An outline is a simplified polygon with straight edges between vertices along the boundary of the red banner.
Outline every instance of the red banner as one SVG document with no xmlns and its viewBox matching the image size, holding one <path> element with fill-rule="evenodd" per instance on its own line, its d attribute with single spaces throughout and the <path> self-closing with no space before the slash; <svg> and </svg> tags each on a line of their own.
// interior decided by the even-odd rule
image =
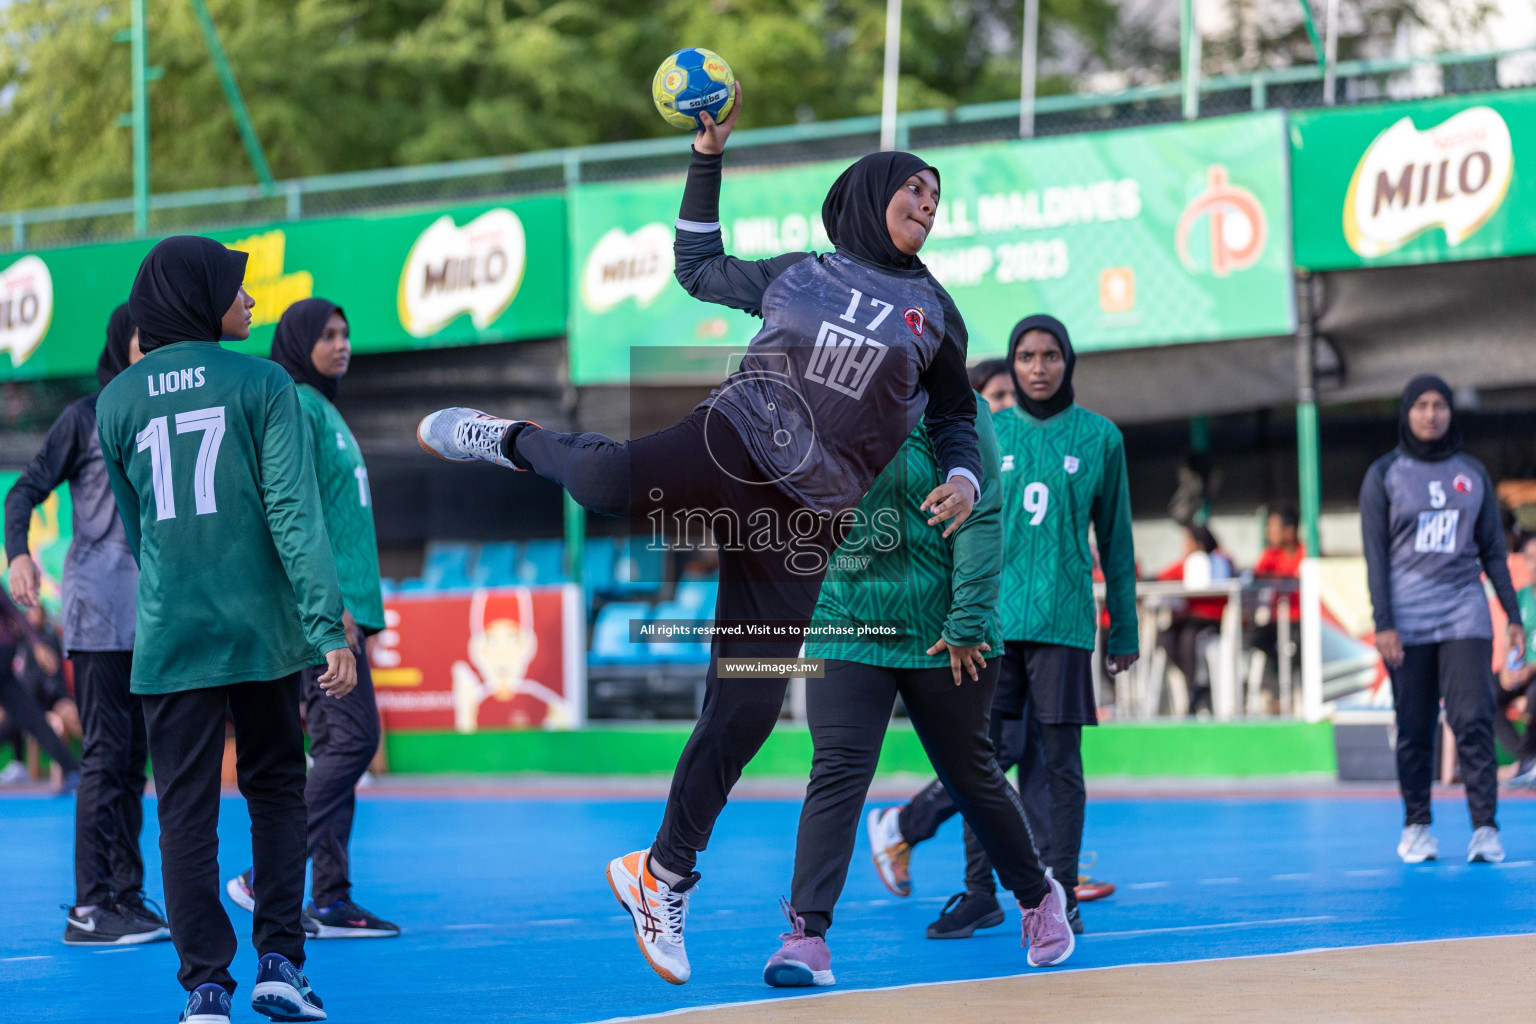
<svg viewBox="0 0 1536 1024">
<path fill-rule="evenodd" d="M 376 637 L 369 659 L 386 730 L 454 730 L 465 733 L 488 729 L 523 728 L 569 728 L 581 724 L 584 708 L 584 614 L 578 590 L 571 587 L 516 587 L 450 595 L 394 595 L 385 601 L 387 629 Z"/>
</svg>

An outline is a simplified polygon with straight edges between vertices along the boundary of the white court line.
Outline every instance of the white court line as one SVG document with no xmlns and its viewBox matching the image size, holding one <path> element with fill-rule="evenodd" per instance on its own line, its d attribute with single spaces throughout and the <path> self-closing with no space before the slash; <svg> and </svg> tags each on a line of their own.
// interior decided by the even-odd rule
<svg viewBox="0 0 1536 1024">
<path fill-rule="evenodd" d="M 887 992 L 968 984 L 980 981 L 1037 979 L 1042 980 L 1066 974 L 1106 972 L 1133 968 L 1244 961 L 1260 959 L 1301 956 L 1350 950 L 1405 947 L 1430 943 L 1448 943 L 1487 938 L 1505 938 L 1509 935 L 1485 935 L 1412 940 L 1327 947 L 1315 947 L 1291 951 L 1161 962 L 1147 962 L 1079 968 L 1067 968 L 985 978 L 956 979 L 859 989 L 829 990 L 745 1001 L 716 1003 L 670 1010 L 652 1014 L 600 1019 L 594 1024 L 619 1024 L 660 1019 L 694 1013 L 782 1002 L 786 998 L 793 998 L 797 1001 L 861 993 Z"/>
<path fill-rule="evenodd" d="M 1300 880 L 1312 878 L 1313 874 L 1309 872 L 1304 872 L 1300 873 L 1294 873 L 1276 874 L 1271 876 L 1271 880 L 1283 881 Z"/>
<path fill-rule="evenodd" d="M 4 958 L 0 958 L 0 963 L 10 963 L 30 961 L 48 960 L 54 958 L 50 955 L 30 955 L 26 956 L 20 956 Z"/>
<path fill-rule="evenodd" d="M 1536 861 L 1526 860 L 1521 861 L 1507 862 L 1498 863 L 1492 866 L 1501 869 L 1507 869 L 1529 867 L 1536 863 Z"/>
<path fill-rule="evenodd" d="M 579 918 L 557 918 L 553 919 L 546 919 L 527 922 L 529 925 L 542 927 L 547 926 L 563 926 L 580 924 L 583 920 Z M 489 925 L 475 927 L 494 927 Z"/>
<path fill-rule="evenodd" d="M 1207 878 L 1199 880 L 1199 884 L 1206 885 L 1229 884 L 1241 883 L 1241 878 L 1237 877 L 1219 877 L 1217 878 Z"/>
<path fill-rule="evenodd" d="M 452 924 L 443 926 L 445 930 L 472 930 L 491 929 L 499 926 L 498 925 L 487 923 L 466 923 L 464 924 Z M 527 922 L 531 925 L 536 925 L 552 923 L 560 923 L 558 922 L 546 922 L 532 921 L 534 922 Z M 575 923 L 575 919 L 570 919 L 569 923 Z"/>
<path fill-rule="evenodd" d="M 1151 882 L 1128 883 L 1122 887 L 1126 889 L 1151 889 L 1168 887 L 1171 884 L 1167 881 L 1155 881 Z"/>
<path fill-rule="evenodd" d="M 128 946 L 106 949 L 94 950 L 93 952 L 98 955 L 136 952 L 139 948 L 137 944 Z"/>
<path fill-rule="evenodd" d="M 1199 931 L 1226 930 L 1287 924 L 1314 923 L 1336 920 L 1331 914 L 1319 916 L 1296 917 L 1210 924 L 1092 933 L 1095 938 L 1114 938 Z"/>
</svg>

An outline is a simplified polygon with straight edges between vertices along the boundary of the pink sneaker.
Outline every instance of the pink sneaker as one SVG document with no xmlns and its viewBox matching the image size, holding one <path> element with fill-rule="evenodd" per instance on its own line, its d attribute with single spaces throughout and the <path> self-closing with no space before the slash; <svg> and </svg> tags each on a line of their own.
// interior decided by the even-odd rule
<svg viewBox="0 0 1536 1024">
<path fill-rule="evenodd" d="M 779 951 L 773 955 L 765 966 L 763 976 L 766 984 L 773 987 L 793 987 L 830 986 L 834 984 L 833 973 L 830 968 L 830 952 L 822 936 L 807 936 L 804 930 L 804 921 L 797 915 L 789 903 L 781 898 L 781 906 L 792 926 L 792 931 L 780 935 L 782 945 Z"/>
<path fill-rule="evenodd" d="M 1022 919 L 1022 944 L 1028 947 L 1026 958 L 1030 966 L 1037 967 L 1055 966 L 1066 961 L 1075 949 L 1075 938 L 1067 920 L 1064 888 L 1054 878 L 1046 876 L 1050 888 L 1037 908 L 1027 908 L 1020 904 Z"/>
</svg>

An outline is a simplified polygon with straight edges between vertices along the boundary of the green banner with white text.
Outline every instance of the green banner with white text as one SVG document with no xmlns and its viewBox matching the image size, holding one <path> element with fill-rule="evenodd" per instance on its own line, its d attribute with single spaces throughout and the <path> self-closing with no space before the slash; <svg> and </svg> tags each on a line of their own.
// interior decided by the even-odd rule
<svg viewBox="0 0 1536 1024">
<path fill-rule="evenodd" d="M 345 308 L 354 350 L 361 353 L 561 336 L 566 328 L 566 204 L 560 196 L 543 197 L 279 223 L 210 233 L 213 238 L 250 254 L 245 284 L 255 300 L 252 337 L 228 347 L 263 355 L 269 351 L 273 329 L 283 310 L 299 299 L 322 295 Z M 0 255 L 0 380 L 91 375 L 102 347 L 108 315 L 126 299 L 140 263 L 155 239 Z"/>
<path fill-rule="evenodd" d="M 1294 112 L 1290 124 L 1297 264 L 1310 271 L 1482 259 L 1536 253 L 1536 89 L 1412 102 Z"/>
<path fill-rule="evenodd" d="M 942 176 L 937 224 L 920 256 L 951 293 L 969 328 L 971 358 L 1003 354 L 1012 325 L 1025 315 L 1046 311 L 1063 319 L 1081 351 L 1287 334 L 1295 329 L 1283 116 L 1261 113 L 1174 125 L 934 150 L 930 154 Z M 582 185 L 571 191 L 571 370 L 578 385 L 628 381 L 634 346 L 745 345 L 761 322 L 743 313 L 695 301 L 673 279 L 672 237 L 683 182 L 671 177 L 651 182 Z M 722 226 L 728 253 L 743 259 L 760 259 L 789 251 L 830 249 L 819 215 L 822 199 L 845 162 L 727 175 L 722 192 Z"/>
</svg>

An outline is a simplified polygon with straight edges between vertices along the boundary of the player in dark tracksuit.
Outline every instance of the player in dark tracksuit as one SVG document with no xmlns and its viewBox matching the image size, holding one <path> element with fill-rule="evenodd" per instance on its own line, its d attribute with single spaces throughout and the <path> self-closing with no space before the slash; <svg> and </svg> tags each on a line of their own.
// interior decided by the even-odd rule
<svg viewBox="0 0 1536 1024">
<path fill-rule="evenodd" d="M 1510 651 L 1522 651 L 1526 639 L 1505 556 L 1502 527 L 1493 484 L 1483 464 L 1462 452 L 1450 387 L 1438 377 L 1424 374 L 1410 381 L 1400 402 L 1399 446 L 1369 467 L 1360 492 L 1361 523 L 1378 648 L 1391 674 L 1397 722 L 1397 767 L 1406 816 L 1398 854 L 1408 864 L 1436 859 L 1439 845 L 1430 833 L 1433 740 L 1443 697 L 1446 719 L 1454 733 L 1474 831 L 1467 860 L 1497 862 L 1505 859 L 1495 819 L 1497 799 L 1496 759 L 1492 723 L 1496 699 L 1491 667 L 1493 626 L 1481 578 L 1485 572 L 1509 618 L 1508 636 Z"/>
<path fill-rule="evenodd" d="M 640 947 L 657 974 L 680 985 L 690 974 L 681 932 L 696 859 L 743 768 L 764 742 L 778 719 L 786 686 L 784 679 L 720 680 L 718 657 L 793 657 L 813 611 L 827 565 L 854 508 L 918 422 L 926 423 L 943 474 L 924 504 L 951 530 L 967 517 L 981 488 L 974 399 L 965 374 L 965 326 L 948 295 L 915 256 L 931 230 L 938 197 L 938 173 L 919 158 L 906 153 L 876 153 L 854 164 L 833 184 L 822 210 L 834 253 L 791 253 L 755 263 L 726 256 L 719 225 L 720 154 L 741 105 L 729 120 L 699 133 L 674 242 L 677 278 L 693 296 L 763 316 L 764 323 L 740 365 L 692 414 L 665 431 L 622 444 L 597 434 L 565 434 L 462 409 L 443 410 L 422 421 L 417 437 L 432 454 L 458 461 L 481 459 L 535 472 L 561 484 L 586 508 L 647 523 L 702 516 L 710 525 L 722 552 L 716 624 L 728 629 L 773 621 L 789 625 L 782 639 L 714 638 L 702 713 L 677 766 L 663 822 L 652 847 L 612 861 L 608 881 L 633 918 Z"/>
<path fill-rule="evenodd" d="M 144 903 L 144 866 L 139 842 L 148 753 L 141 701 L 130 690 L 138 568 L 130 551 L 107 476 L 97 432 L 97 392 L 68 405 L 50 429 L 43 445 L 5 499 L 5 534 L 12 593 L 24 607 L 37 602 L 38 571 L 28 549 L 28 528 L 33 511 L 61 484 L 68 482 L 72 501 L 72 538 L 62 575 L 64 648 L 74 664 L 75 693 L 83 731 L 83 749 L 76 803 L 75 904 L 69 914 L 63 941 L 73 945 L 138 943 L 170 938 L 165 919 Z M 124 302 L 111 313 L 96 378 L 103 388 L 138 357 L 137 333 Z"/>
</svg>

